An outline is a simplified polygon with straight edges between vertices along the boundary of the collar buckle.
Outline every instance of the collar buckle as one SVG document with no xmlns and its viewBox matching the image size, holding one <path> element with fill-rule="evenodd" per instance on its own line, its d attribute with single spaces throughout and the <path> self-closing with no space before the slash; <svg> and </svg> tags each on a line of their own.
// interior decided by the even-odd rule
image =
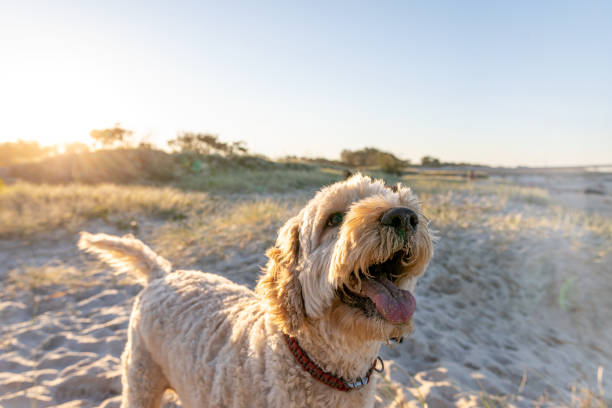
<svg viewBox="0 0 612 408">
<path fill-rule="evenodd" d="M 381 357 L 379 356 L 378 355 L 372 367 L 373 370 L 378 373 L 382 373 L 384 370 L 384 363 Z M 380 362 L 380 368 L 377 368 L 377 363 Z"/>
</svg>

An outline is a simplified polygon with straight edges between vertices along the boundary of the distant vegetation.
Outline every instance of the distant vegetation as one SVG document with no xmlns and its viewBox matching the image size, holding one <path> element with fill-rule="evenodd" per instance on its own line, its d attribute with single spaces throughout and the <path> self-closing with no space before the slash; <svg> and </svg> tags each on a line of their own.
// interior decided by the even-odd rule
<svg viewBox="0 0 612 408">
<path fill-rule="evenodd" d="M 367 147 L 357 150 L 342 150 L 339 160 L 290 156 L 275 161 L 262 155 L 252 155 L 244 141 L 223 141 L 215 134 L 192 132 L 179 132 L 175 138 L 167 141 L 170 152 L 157 149 L 145 139 L 134 138 L 134 132 L 118 124 L 106 129 L 93 129 L 90 133 L 91 145 L 80 142 L 50 147 L 42 146 L 37 142 L 19 141 L 0 144 L 0 178 L 8 180 L 14 179 L 37 183 L 65 184 L 70 183 L 94 184 L 105 183 L 169 184 L 180 188 L 207 191 L 252 192 L 283 191 L 287 189 L 322 185 L 342 178 L 348 170 L 358 170 L 393 178 L 416 171 L 410 161 L 373 147 Z M 438 167 L 457 164 L 443 162 L 431 156 L 421 158 L 421 165 L 427 167 Z"/>
<path fill-rule="evenodd" d="M 441 161 L 437 158 L 430 156 L 425 156 L 421 158 L 421 166 L 426 167 L 483 167 L 482 165 L 474 164 L 463 162 L 445 162 Z"/>
<path fill-rule="evenodd" d="M 19 140 L 15 142 L 0 143 L 0 167 L 7 166 L 19 163 L 39 160 L 50 156 L 51 155 L 56 153 L 56 147 L 46 147 L 40 146 L 38 142 L 32 141 L 25 141 Z"/>
<path fill-rule="evenodd" d="M 90 135 L 95 142 L 105 148 L 121 146 L 125 146 L 129 141 L 133 134 L 133 131 L 121 127 L 118 122 L 113 128 L 102 129 L 102 130 L 95 129 L 90 132 Z"/>
<path fill-rule="evenodd" d="M 69 154 L 82 154 L 90 151 L 91 150 L 89 146 L 87 144 L 79 142 L 74 142 L 64 145 L 64 153 Z"/>
<path fill-rule="evenodd" d="M 319 157 L 305 157 L 293 155 L 288 155 L 278 160 L 279 162 L 288 163 L 306 163 L 322 165 L 333 166 L 346 166 L 346 163 L 344 163 L 339 160 L 335 160 Z"/>
<path fill-rule="evenodd" d="M 88 184 L 108 182 L 113 183 L 158 182 L 165 182 L 174 179 L 177 170 L 174 158 L 169 154 L 163 151 L 146 149 L 111 149 L 75 154 L 61 154 L 41 160 L 13 165 L 8 168 L 9 177 L 37 183 L 83 183 Z"/>
<path fill-rule="evenodd" d="M 168 145 L 174 150 L 183 153 L 191 153 L 203 156 L 213 154 L 219 154 L 225 156 L 243 155 L 248 153 L 245 141 L 240 141 L 229 143 L 219 140 L 218 136 L 205 133 L 182 132 L 178 134 L 176 138 L 168 141 Z"/>
<path fill-rule="evenodd" d="M 371 147 L 367 147 L 360 150 L 350 151 L 352 150 L 343 150 L 341 153 L 341 162 L 352 167 L 379 167 L 382 171 L 393 174 L 400 174 L 403 168 L 410 165 L 410 160 L 401 160 L 391 153 L 385 152 Z"/>
<path fill-rule="evenodd" d="M 342 178 L 342 170 L 321 171 L 318 164 L 293 161 L 277 162 L 260 155 L 249 155 L 245 141 L 223 142 L 218 136 L 204 133 L 181 132 L 168 143 L 173 152 L 154 149 L 142 141 L 136 145 L 132 133 L 118 124 L 111 128 L 91 130 L 90 134 L 95 146 L 104 147 L 93 151 L 84 143 L 75 143 L 63 146 L 64 153 L 59 153 L 60 149 L 41 147 L 35 142 L 0 143 L 0 151 L 5 159 L 0 165 L 7 167 L 0 172 L 0 177 L 37 183 L 54 184 L 78 183 L 83 184 L 116 183 L 122 184 L 169 185 L 189 190 L 244 193 L 255 192 L 276 192 L 328 184 Z"/>
</svg>

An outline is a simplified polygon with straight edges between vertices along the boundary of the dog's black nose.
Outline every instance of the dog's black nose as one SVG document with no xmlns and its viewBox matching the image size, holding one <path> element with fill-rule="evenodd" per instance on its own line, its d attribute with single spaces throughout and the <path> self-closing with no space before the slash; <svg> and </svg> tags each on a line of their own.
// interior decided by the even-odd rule
<svg viewBox="0 0 612 408">
<path fill-rule="evenodd" d="M 380 222 L 383 225 L 392 227 L 397 230 L 411 230 L 416 231 L 417 226 L 419 221 L 418 216 L 415 212 L 407 208 L 401 207 L 396 207 L 398 208 L 393 208 L 386 211 L 381 218 Z"/>
</svg>

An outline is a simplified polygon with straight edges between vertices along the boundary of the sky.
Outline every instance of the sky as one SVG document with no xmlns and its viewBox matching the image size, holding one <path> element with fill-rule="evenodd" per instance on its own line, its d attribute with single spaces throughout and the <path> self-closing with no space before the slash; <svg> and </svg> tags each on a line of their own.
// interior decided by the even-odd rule
<svg viewBox="0 0 612 408">
<path fill-rule="evenodd" d="M 274 157 L 290 155 L 338 158 L 342 150 L 373 146 L 417 162 L 426 154 L 445 160 L 509 166 L 556 166 L 612 163 L 612 3 L 608 1 L 569 1 L 303 2 L 284 1 L 220 2 L 52 1 L 0 0 L 0 142 L 22 139 L 51 144 L 78 141 L 89 142 L 89 131 L 119 124 L 162 146 L 180 131 L 210 132 L 227 141 L 245 140 L 251 151 Z"/>
</svg>

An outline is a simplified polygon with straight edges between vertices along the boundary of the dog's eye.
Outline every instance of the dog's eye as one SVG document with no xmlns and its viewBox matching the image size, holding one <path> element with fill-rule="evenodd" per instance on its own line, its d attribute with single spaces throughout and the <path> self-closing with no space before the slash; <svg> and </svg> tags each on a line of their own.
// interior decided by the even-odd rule
<svg viewBox="0 0 612 408">
<path fill-rule="evenodd" d="M 340 225 L 342 222 L 344 217 L 344 213 L 340 212 L 339 212 L 332 214 L 329 218 L 326 224 L 327 227 L 334 227 Z"/>
</svg>

